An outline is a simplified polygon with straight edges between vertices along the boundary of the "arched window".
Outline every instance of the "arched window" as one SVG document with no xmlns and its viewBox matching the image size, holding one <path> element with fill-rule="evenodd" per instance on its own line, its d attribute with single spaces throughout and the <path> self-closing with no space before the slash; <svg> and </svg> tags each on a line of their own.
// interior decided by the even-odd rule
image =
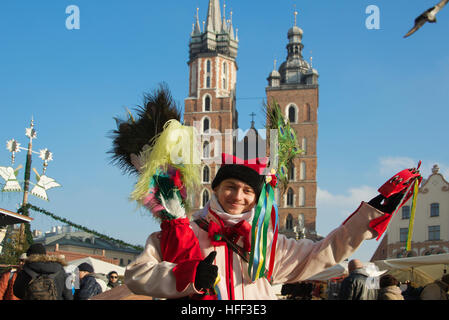
<svg viewBox="0 0 449 320">
<path fill-rule="evenodd" d="M 303 161 L 301 161 L 300 166 L 300 180 L 305 180 L 306 178 L 306 163 Z"/>
<path fill-rule="evenodd" d="M 287 230 L 293 230 L 293 216 L 290 214 L 289 213 L 286 219 L 286 224 L 285 226 Z"/>
<path fill-rule="evenodd" d="M 227 88 L 227 77 L 228 79 L 227 75 L 228 71 L 227 70 L 227 63 L 225 62 L 223 62 L 223 89 L 226 90 Z"/>
<path fill-rule="evenodd" d="M 204 100 L 204 111 L 209 112 L 207 111 L 211 111 L 211 99 L 209 95 L 207 95 Z"/>
<path fill-rule="evenodd" d="M 312 120 L 311 113 L 311 107 L 308 103 L 306 106 L 306 121 L 309 122 Z"/>
<path fill-rule="evenodd" d="M 298 217 L 298 224 L 300 228 L 304 228 L 305 226 L 305 217 L 303 213 L 300 213 Z"/>
<path fill-rule="evenodd" d="M 207 117 L 203 119 L 203 133 L 207 133 L 207 132 L 210 128 L 210 122 L 209 117 L 208 119 Z"/>
<path fill-rule="evenodd" d="M 204 166 L 203 171 L 203 180 L 202 178 L 203 183 L 209 183 L 210 181 L 210 170 L 208 166 Z"/>
<path fill-rule="evenodd" d="M 205 207 L 210 198 L 209 192 L 206 188 L 203 192 L 202 197 L 202 207 Z"/>
<path fill-rule="evenodd" d="M 296 123 L 297 121 L 297 111 L 295 107 L 296 106 L 290 105 L 288 109 L 288 118 L 291 124 L 292 123 Z"/>
<path fill-rule="evenodd" d="M 210 143 L 207 141 L 206 140 L 203 144 L 203 158 L 206 159 L 210 158 Z"/>
<path fill-rule="evenodd" d="M 211 61 L 209 60 L 207 60 L 206 65 L 206 88 L 210 88 L 211 86 Z"/>
<path fill-rule="evenodd" d="M 305 191 L 304 187 L 300 187 L 299 190 L 299 205 L 300 207 L 304 207 L 305 205 Z"/>
<path fill-rule="evenodd" d="M 292 161 L 289 165 L 288 172 L 288 177 L 289 181 L 294 181 L 295 179 L 295 167 L 293 162 Z"/>
<path fill-rule="evenodd" d="M 293 207 L 294 203 L 294 193 L 292 189 L 290 187 L 287 192 L 287 206 Z"/>
<path fill-rule="evenodd" d="M 305 138 L 302 138 L 302 144 L 301 148 L 303 151 L 302 155 L 303 153 L 304 155 L 307 154 L 307 138 L 303 137 Z"/>
</svg>

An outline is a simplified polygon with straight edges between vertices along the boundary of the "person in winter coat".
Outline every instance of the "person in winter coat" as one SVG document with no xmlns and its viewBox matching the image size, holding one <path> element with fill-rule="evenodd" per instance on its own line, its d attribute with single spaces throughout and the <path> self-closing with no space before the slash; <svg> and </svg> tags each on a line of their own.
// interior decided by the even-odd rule
<svg viewBox="0 0 449 320">
<path fill-rule="evenodd" d="M 420 295 L 420 300 L 449 300 L 448 290 L 449 288 L 449 274 L 445 274 L 441 279 L 442 280 L 437 280 L 432 283 L 425 285 Z"/>
<path fill-rule="evenodd" d="M 67 275 L 63 267 L 66 265 L 65 261 L 58 256 L 51 256 L 46 254 L 45 248 L 42 244 L 38 243 L 30 246 L 26 253 L 27 255 L 27 259 L 22 269 L 18 274 L 14 286 L 14 294 L 20 299 L 29 300 L 27 299 L 39 300 L 43 299 L 60 300 L 73 300 L 73 296 L 70 287 L 66 285 Z M 31 281 L 35 281 L 40 276 L 49 276 L 52 280 L 55 292 L 33 292 L 29 289 Z"/>
<path fill-rule="evenodd" d="M 367 287 L 367 282 L 369 275 L 364 269 L 363 263 L 357 259 L 353 259 L 348 263 L 348 267 L 349 275 L 342 281 L 338 298 L 340 300 L 377 300 L 377 289 L 372 289 Z"/>
<path fill-rule="evenodd" d="M 13 292 L 13 289 L 14 283 L 17 277 L 18 272 L 21 270 L 25 262 L 26 258 L 26 253 L 24 253 L 20 256 L 19 260 L 19 264 L 17 268 L 13 268 L 3 273 L 0 277 L 0 300 L 21 300 L 15 296 Z"/>
<path fill-rule="evenodd" d="M 234 251 L 235 247 L 222 239 L 219 234 L 225 234 L 234 239 L 234 244 L 248 251 L 248 244 L 251 239 L 250 232 L 255 208 L 265 180 L 265 176 L 248 164 L 227 164 L 223 162 L 212 183 L 213 194 L 203 209 L 193 214 L 190 225 L 198 240 L 202 256 L 207 258 L 199 262 L 191 261 L 175 264 L 162 259 L 160 232 L 155 232 L 148 237 L 143 253 L 127 266 L 125 273 L 125 283 L 135 294 L 174 299 L 186 297 L 191 298 L 203 294 L 209 289 L 213 288 L 218 299 L 228 300 L 257 299 L 278 299 L 269 280 L 265 276 L 252 281 L 248 273 L 248 264 L 239 253 Z M 379 234 L 369 226 L 369 222 L 384 215 L 385 209 L 377 204 L 377 200 L 369 203 L 363 202 L 357 210 L 345 223 L 334 230 L 323 240 L 316 242 L 306 239 L 297 240 L 286 238 L 283 234 L 278 235 L 276 250 L 274 251 L 275 261 L 272 276 L 273 284 L 293 283 L 302 281 L 342 261 L 353 253 L 364 240 L 375 238 Z M 208 222 L 209 229 L 205 229 L 197 223 L 200 218 Z M 273 232 L 269 231 L 268 243 L 272 242 Z M 267 266 L 271 257 L 267 257 Z"/>
<path fill-rule="evenodd" d="M 102 293 L 102 289 L 100 285 L 97 281 L 94 275 L 94 269 L 89 263 L 85 262 L 78 265 L 80 283 L 79 284 L 79 289 L 75 289 L 74 300 L 87 300 L 92 297 L 101 293 Z"/>
<path fill-rule="evenodd" d="M 378 300 L 405 300 L 403 295 L 399 286 L 399 282 L 396 278 L 391 275 L 386 274 L 388 275 L 383 275 L 380 279 L 379 283 L 380 287 L 379 293 Z"/>
<path fill-rule="evenodd" d="M 108 273 L 108 282 L 107 286 L 112 289 L 118 286 L 120 286 L 120 284 L 118 280 L 118 273 L 116 271 L 112 271 Z"/>
</svg>

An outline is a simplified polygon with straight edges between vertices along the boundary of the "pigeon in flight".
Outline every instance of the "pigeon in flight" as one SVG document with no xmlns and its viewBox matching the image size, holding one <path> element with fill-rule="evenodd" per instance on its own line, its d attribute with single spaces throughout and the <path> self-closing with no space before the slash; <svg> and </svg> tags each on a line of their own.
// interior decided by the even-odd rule
<svg viewBox="0 0 449 320">
<path fill-rule="evenodd" d="M 414 33 L 419 29 L 427 22 L 434 23 L 438 20 L 436 20 L 436 15 L 449 1 L 449 0 L 441 0 L 438 4 L 431 8 L 427 10 L 418 17 L 415 19 L 415 23 L 413 28 L 404 36 L 405 39 Z"/>
</svg>

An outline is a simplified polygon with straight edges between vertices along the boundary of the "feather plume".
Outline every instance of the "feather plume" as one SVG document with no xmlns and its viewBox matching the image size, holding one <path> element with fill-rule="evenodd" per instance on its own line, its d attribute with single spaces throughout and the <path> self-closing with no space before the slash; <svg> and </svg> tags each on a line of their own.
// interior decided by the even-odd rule
<svg viewBox="0 0 449 320">
<path fill-rule="evenodd" d="M 154 204 L 169 205 L 170 199 L 181 198 L 185 210 L 188 211 L 189 205 L 187 195 L 194 193 L 200 182 L 200 166 L 199 151 L 197 145 L 197 136 L 193 127 L 181 125 L 178 121 L 172 119 L 165 124 L 162 133 L 156 137 L 154 143 L 142 153 L 142 159 L 144 164 L 141 170 L 139 178 L 131 197 L 139 203 L 148 207 L 152 213 L 158 217 L 159 210 L 154 209 Z M 165 206 L 165 212 L 171 215 L 175 212 L 180 212 L 176 205 L 171 208 Z M 159 201 L 154 201 L 154 197 Z M 175 213 L 174 217 L 179 217 Z M 164 200 L 164 204 L 160 203 Z M 149 206 L 151 202 L 153 205 Z"/>
<path fill-rule="evenodd" d="M 287 188 L 288 182 L 288 171 L 293 159 L 303 152 L 299 146 L 296 134 L 294 130 L 291 126 L 289 120 L 284 117 L 278 103 L 273 99 L 270 104 L 264 104 L 264 109 L 267 120 L 267 130 L 274 129 L 278 131 L 278 140 L 277 149 L 278 163 L 277 174 L 284 193 Z"/>
<path fill-rule="evenodd" d="M 158 88 L 149 93 L 144 94 L 143 106 L 138 106 L 135 110 L 137 114 L 135 118 L 128 109 L 126 119 L 115 118 L 117 129 L 113 131 L 110 137 L 113 139 L 113 148 L 108 153 L 112 154 L 112 163 L 120 167 L 125 173 L 138 175 L 141 168 L 142 162 L 140 158 L 143 151 L 150 146 L 154 142 L 154 138 L 162 132 L 164 124 L 169 120 L 173 119 L 180 120 L 181 113 L 175 102 L 167 85 L 163 82 Z"/>
</svg>

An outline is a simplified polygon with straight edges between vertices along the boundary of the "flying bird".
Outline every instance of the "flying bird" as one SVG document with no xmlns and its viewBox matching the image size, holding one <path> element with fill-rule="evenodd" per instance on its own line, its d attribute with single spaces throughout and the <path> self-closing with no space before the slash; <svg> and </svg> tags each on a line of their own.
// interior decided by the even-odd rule
<svg viewBox="0 0 449 320">
<path fill-rule="evenodd" d="M 415 19 L 415 23 L 413 28 L 404 36 L 405 39 L 414 33 L 423 26 L 426 22 L 435 23 L 437 22 L 436 18 L 436 14 L 449 2 L 449 0 L 441 0 L 438 4 L 431 8 L 427 10 Z"/>
<path fill-rule="evenodd" d="M 50 178 L 45 175 L 39 175 L 34 168 L 32 169 L 36 172 L 36 177 L 38 182 L 33 188 L 31 191 L 31 194 L 44 200 L 48 201 L 48 199 L 46 191 L 49 189 L 56 187 L 60 187 L 61 185 L 54 180 L 55 179 Z"/>
<path fill-rule="evenodd" d="M 6 182 L 5 186 L 3 187 L 2 191 L 7 192 L 19 192 L 22 190 L 17 178 L 18 171 L 22 168 L 21 164 L 15 171 L 12 167 L 0 167 L 0 177 L 2 177 Z"/>
</svg>

